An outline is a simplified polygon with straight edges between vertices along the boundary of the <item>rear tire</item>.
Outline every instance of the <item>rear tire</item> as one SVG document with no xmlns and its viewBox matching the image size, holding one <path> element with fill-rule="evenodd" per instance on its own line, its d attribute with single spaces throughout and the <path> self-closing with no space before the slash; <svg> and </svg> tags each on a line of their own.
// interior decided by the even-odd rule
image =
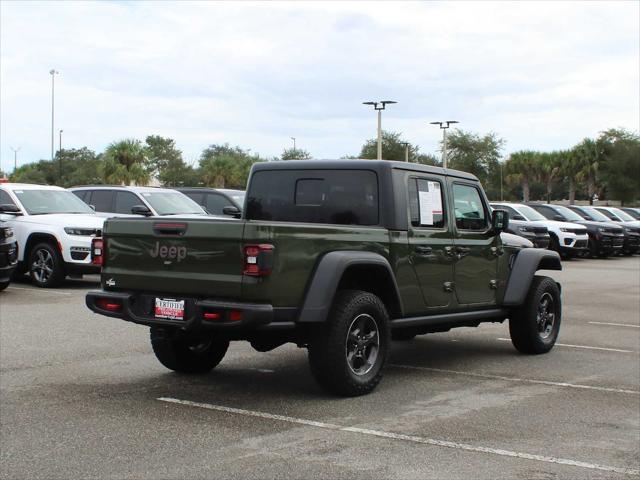
<svg viewBox="0 0 640 480">
<path fill-rule="evenodd" d="M 162 365 L 169 369 L 180 373 L 195 374 L 207 373 L 217 366 L 225 356 L 229 345 L 229 341 L 216 338 L 211 336 L 193 339 L 180 338 L 168 330 L 151 326 L 150 333 L 151 344 L 155 355 Z"/>
<path fill-rule="evenodd" d="M 377 296 L 368 292 L 355 290 L 345 290 L 337 293 L 326 323 L 309 345 L 309 360 L 312 374 L 321 387 L 331 393 L 344 396 L 357 396 L 371 392 L 381 380 L 383 368 L 386 362 L 390 346 L 389 318 L 385 306 Z"/>
<path fill-rule="evenodd" d="M 512 312 L 509 319 L 509 327 L 511 339 L 515 348 L 522 353 L 531 354 L 539 354 L 546 353 L 552 349 L 558 337 L 561 320 L 561 299 L 559 287 L 552 278 L 541 276 L 535 276 L 532 282 L 524 304 Z"/>
<path fill-rule="evenodd" d="M 50 243 L 41 243 L 34 246 L 29 253 L 29 262 L 28 267 L 30 276 L 34 285 L 43 288 L 50 288 L 59 286 L 66 276 L 63 259 L 61 254 L 55 246 Z"/>
</svg>

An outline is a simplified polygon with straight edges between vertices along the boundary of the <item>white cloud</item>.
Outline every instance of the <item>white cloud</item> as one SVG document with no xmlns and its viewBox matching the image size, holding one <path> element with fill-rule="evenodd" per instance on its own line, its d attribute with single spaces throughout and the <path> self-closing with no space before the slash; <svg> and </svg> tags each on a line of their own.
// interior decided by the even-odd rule
<svg viewBox="0 0 640 480">
<path fill-rule="evenodd" d="M 639 4 L 635 2 L 282 2 L 204 2 L 192 3 L 56 2 L 36 3 L 4 1 L 0 8 L 0 152 L 5 168 L 12 153 L 8 146 L 22 146 L 20 163 L 50 156 L 50 67 L 62 72 L 56 79 L 56 130 L 64 129 L 64 146 L 88 146 L 98 151 L 117 138 L 158 134 L 174 137 L 188 159 L 194 159 L 207 144 L 227 141 L 266 155 L 278 155 L 294 135 L 300 145 L 322 159 L 357 153 L 364 140 L 375 135 L 375 115 L 360 103 L 364 100 L 389 98 L 400 101 L 384 113 L 383 127 L 400 132 L 428 152 L 435 152 L 441 131 L 429 126 L 427 121 L 456 118 L 463 128 L 479 132 L 494 131 L 507 139 L 507 149 L 566 147 L 613 125 L 639 129 Z"/>
</svg>

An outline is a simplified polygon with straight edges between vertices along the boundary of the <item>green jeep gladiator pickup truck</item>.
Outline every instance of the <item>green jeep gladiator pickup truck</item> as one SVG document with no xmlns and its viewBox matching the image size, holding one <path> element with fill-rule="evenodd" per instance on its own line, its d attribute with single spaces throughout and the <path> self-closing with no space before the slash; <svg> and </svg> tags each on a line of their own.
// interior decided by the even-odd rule
<svg viewBox="0 0 640 480">
<path fill-rule="evenodd" d="M 392 340 L 409 340 L 415 335 L 508 320 L 512 343 L 519 352 L 534 354 L 549 352 L 557 339 L 561 318 L 560 286 L 549 277 L 534 275 L 540 269 L 561 270 L 558 253 L 534 248 L 525 240 L 504 241 L 509 213 L 491 209 L 477 177 L 463 172 L 400 162 L 359 160 L 270 162 L 255 165 L 250 175 L 244 209 L 236 218 L 112 218 L 105 223 L 103 237 L 93 242 L 94 261 L 102 264 L 102 290 L 87 293 L 86 304 L 94 312 L 150 327 L 151 345 L 159 361 L 170 370 L 186 373 L 207 373 L 223 359 L 231 340 L 247 340 L 257 351 L 269 351 L 290 341 L 307 348 L 312 374 L 322 387 L 335 394 L 351 396 L 371 392 L 380 381 Z"/>
</svg>

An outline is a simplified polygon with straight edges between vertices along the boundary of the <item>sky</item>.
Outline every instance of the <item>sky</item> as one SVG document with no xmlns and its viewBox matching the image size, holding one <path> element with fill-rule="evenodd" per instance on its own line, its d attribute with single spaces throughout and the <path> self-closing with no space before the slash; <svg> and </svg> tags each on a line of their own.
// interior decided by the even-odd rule
<svg viewBox="0 0 640 480">
<path fill-rule="evenodd" d="M 0 168 L 12 171 L 14 154 L 12 148 L 19 148 L 18 165 L 51 157 L 51 68 L 61 72 L 55 76 L 55 149 L 61 128 L 63 148 L 89 147 L 99 153 L 112 141 L 155 134 L 173 138 L 189 163 L 197 162 L 200 152 L 212 143 L 230 143 L 267 157 L 279 155 L 296 138 L 298 147 L 309 151 L 316 159 L 357 155 L 365 140 L 376 137 L 376 113 L 362 101 L 396 100 L 383 114 L 383 129 L 398 132 L 426 153 L 438 154 L 441 131 L 429 121 L 457 120 L 461 129 L 482 134 L 494 132 L 506 140 L 504 154 L 521 149 L 563 149 L 613 126 L 638 131 L 640 118 L 640 1 L 576 2 L 196 2 L 18 2 L 0 1 Z"/>
</svg>

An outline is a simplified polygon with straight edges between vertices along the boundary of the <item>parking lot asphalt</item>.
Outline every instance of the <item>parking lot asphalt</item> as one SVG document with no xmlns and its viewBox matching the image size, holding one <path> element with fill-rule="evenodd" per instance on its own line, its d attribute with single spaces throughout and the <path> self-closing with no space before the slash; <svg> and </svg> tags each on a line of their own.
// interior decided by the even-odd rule
<svg viewBox="0 0 640 480">
<path fill-rule="evenodd" d="M 163 368 L 151 353 L 147 328 L 92 314 L 84 305 L 84 292 L 97 287 L 96 277 L 67 283 L 63 288 L 52 290 L 35 289 L 27 282 L 16 282 L 0 295 L 0 478 L 537 478 L 640 478 L 640 257 L 565 261 L 563 271 L 549 273 L 562 283 L 564 309 L 559 342 L 550 354 L 535 357 L 518 354 L 510 344 L 507 324 L 486 325 L 419 337 L 413 341 L 394 343 L 389 364 L 378 390 L 367 396 L 347 399 L 328 396 L 312 381 L 304 351 L 290 344 L 268 353 L 257 353 L 246 343 L 233 343 L 226 358 L 210 375 L 182 377 Z"/>
</svg>

